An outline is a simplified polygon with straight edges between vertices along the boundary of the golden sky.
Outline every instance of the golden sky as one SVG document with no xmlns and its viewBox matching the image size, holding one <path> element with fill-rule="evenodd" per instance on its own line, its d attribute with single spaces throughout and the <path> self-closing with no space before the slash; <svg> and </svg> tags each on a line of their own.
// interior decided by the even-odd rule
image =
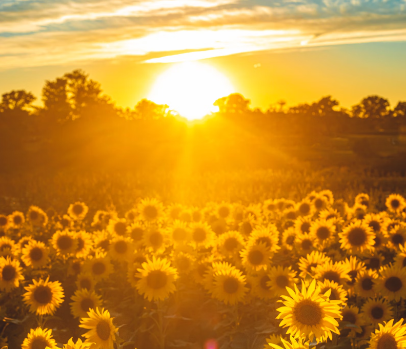
<svg viewBox="0 0 407 349">
<path fill-rule="evenodd" d="M 98 0 L 61 0 L 31 1 L 1 0 L 0 8 L 0 94 L 15 89 L 28 89 L 39 98 L 45 79 L 52 79 L 76 68 L 84 69 L 95 80 L 100 82 L 104 91 L 120 106 L 130 107 L 149 95 L 156 79 L 176 62 L 199 60 L 214 67 L 228 79 L 236 91 L 251 99 L 253 107 L 266 108 L 281 98 L 292 104 L 314 101 L 325 95 L 334 95 L 345 107 L 355 104 L 368 94 L 380 94 L 394 103 L 405 98 L 405 2 L 396 0 L 381 1 L 359 0 L 305 0 L 283 1 L 257 0 Z"/>
</svg>

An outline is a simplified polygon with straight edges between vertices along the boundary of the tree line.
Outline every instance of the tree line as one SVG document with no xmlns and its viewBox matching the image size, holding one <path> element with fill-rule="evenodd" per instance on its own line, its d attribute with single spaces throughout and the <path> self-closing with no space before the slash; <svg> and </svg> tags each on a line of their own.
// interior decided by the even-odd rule
<svg viewBox="0 0 407 349">
<path fill-rule="evenodd" d="M 104 161 L 107 154 L 114 156 L 119 152 L 125 154 L 135 153 L 140 161 L 146 150 L 156 148 L 158 144 L 176 144 L 192 140 L 186 136 L 186 124 L 180 121 L 179 116 L 166 105 L 160 105 L 146 99 L 141 100 L 132 108 L 120 108 L 107 96 L 103 94 L 100 84 L 92 79 L 83 71 L 76 70 L 53 80 L 46 81 L 41 94 L 42 107 L 35 104 L 36 98 L 33 94 L 24 90 L 11 91 L 2 95 L 0 106 L 0 155 L 5 163 L 12 167 L 17 167 L 21 164 L 38 163 L 58 163 L 61 154 L 71 157 L 72 162 L 79 156 L 86 159 L 86 150 L 94 163 Z M 317 102 L 288 107 L 284 101 L 273 104 L 265 111 L 250 107 L 250 101 L 240 94 L 234 93 L 213 102 L 220 110 L 209 117 L 204 124 L 194 126 L 198 129 L 193 140 L 198 148 L 204 144 L 207 149 L 210 142 L 218 144 L 216 149 L 241 142 L 242 146 L 253 134 L 256 139 L 266 142 L 272 137 L 288 138 L 297 136 L 297 145 L 312 146 L 323 138 L 360 134 L 405 134 L 406 114 L 406 101 L 400 101 L 395 107 L 391 108 L 388 100 L 378 96 L 368 96 L 350 109 L 341 108 L 338 101 L 330 96 L 323 97 Z M 369 153 L 369 148 L 362 144 L 362 154 Z M 175 153 L 180 150 L 176 146 Z"/>
</svg>

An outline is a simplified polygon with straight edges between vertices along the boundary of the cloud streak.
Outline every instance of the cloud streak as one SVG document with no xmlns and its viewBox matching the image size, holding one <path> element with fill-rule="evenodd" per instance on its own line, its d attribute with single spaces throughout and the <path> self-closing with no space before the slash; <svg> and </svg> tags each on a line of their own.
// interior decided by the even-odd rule
<svg viewBox="0 0 407 349">
<path fill-rule="evenodd" d="M 380 41 L 405 41 L 405 2 L 396 0 L 347 0 L 300 0 L 292 1 L 238 0 L 150 0 L 146 1 L 114 0 L 59 0 L 37 1 L 2 1 L 0 5 L 0 66 L 4 69 L 19 67 L 61 64 L 133 55 L 140 62 L 154 63 L 201 59 L 232 54 L 310 46 L 317 46 Z M 157 57 L 151 58 L 152 53 Z"/>
</svg>

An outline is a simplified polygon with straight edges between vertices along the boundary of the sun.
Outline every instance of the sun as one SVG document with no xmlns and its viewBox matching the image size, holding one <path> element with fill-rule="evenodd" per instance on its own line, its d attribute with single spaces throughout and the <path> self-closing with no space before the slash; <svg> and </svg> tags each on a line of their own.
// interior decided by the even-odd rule
<svg viewBox="0 0 407 349">
<path fill-rule="evenodd" d="M 218 99 L 227 96 L 235 91 L 229 80 L 221 73 L 212 66 L 198 62 L 184 62 L 173 66 L 166 71 L 157 78 L 147 99 L 159 104 L 167 104 L 170 108 L 189 120 L 194 120 L 203 118 L 206 115 L 219 109 L 212 104 Z"/>
</svg>

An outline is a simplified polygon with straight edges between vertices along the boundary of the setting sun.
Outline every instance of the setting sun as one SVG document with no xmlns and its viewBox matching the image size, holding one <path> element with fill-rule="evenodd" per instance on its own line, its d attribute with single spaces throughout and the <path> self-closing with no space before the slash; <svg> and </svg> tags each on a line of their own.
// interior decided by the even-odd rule
<svg viewBox="0 0 407 349">
<path fill-rule="evenodd" d="M 226 77 L 214 68 L 206 64 L 195 62 L 184 62 L 173 66 L 165 72 L 156 80 L 148 98 L 156 103 L 166 104 L 181 115 L 189 120 L 193 120 L 202 118 L 211 112 L 216 112 L 217 108 L 213 104 L 217 99 L 228 95 L 234 92 L 234 88 Z"/>
</svg>

